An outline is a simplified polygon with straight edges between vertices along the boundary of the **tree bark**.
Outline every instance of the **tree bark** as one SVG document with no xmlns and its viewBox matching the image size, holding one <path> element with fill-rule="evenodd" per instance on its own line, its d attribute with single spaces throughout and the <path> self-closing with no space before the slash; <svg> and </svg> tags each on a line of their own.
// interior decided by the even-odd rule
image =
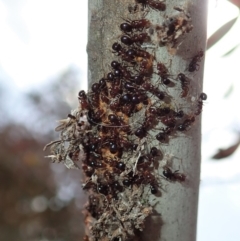
<svg viewBox="0 0 240 241">
<path fill-rule="evenodd" d="M 201 146 L 201 121 L 198 116 L 191 129 L 183 133 L 178 133 L 170 140 L 169 144 L 161 147 L 164 153 L 164 159 L 162 163 L 168 161 L 172 164 L 171 169 L 186 174 L 187 178 L 184 183 L 177 182 L 173 183 L 162 178 L 161 195 L 160 197 L 153 196 L 151 202 L 156 203 L 155 207 L 156 211 L 146 221 L 146 227 L 140 236 L 140 240 L 145 241 L 149 240 L 154 241 L 191 241 L 196 240 L 196 230 L 198 199 L 200 172 Z M 171 88 L 169 92 L 178 108 L 191 109 L 202 91 L 203 67 L 204 57 L 200 63 L 199 70 L 192 73 L 187 72 L 186 70 L 191 59 L 199 50 L 205 50 L 206 42 L 206 16 L 207 0 L 175 1 L 166 1 L 167 8 L 165 12 L 161 12 L 150 9 L 148 13 L 145 17 L 155 23 L 161 24 L 169 17 L 176 15 L 176 11 L 173 7 L 179 7 L 183 9 L 186 14 L 189 13 L 192 20 L 193 28 L 191 32 L 183 36 L 182 43 L 178 46 L 176 54 L 171 55 L 166 47 L 158 47 L 154 53 L 155 57 L 170 66 L 171 72 L 175 76 L 180 73 L 185 73 L 191 79 L 189 95 L 186 100 L 179 97 L 179 89 Z M 89 17 L 88 21 L 89 27 L 87 53 L 88 51 L 88 79 L 89 87 L 104 76 L 110 71 L 110 62 L 116 58 L 112 52 L 112 44 L 119 41 L 121 34 L 119 26 L 123 22 L 123 19 L 138 19 L 143 17 L 142 10 L 135 14 L 130 14 L 128 10 L 129 4 L 134 5 L 135 0 L 89 0 Z M 159 173 L 162 177 L 162 170 L 160 163 Z M 159 146 L 158 141 L 155 146 Z"/>
</svg>

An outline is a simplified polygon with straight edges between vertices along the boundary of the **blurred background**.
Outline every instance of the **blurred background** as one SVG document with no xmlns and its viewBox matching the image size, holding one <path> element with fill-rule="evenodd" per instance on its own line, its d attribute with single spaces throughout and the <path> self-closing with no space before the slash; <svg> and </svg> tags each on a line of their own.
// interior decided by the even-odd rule
<svg viewBox="0 0 240 241">
<path fill-rule="evenodd" d="M 0 0 L 0 114 L 0 135 L 1 139 L 0 152 L 0 241 L 12 240 L 23 241 L 71 241 L 80 240 L 84 233 L 82 207 L 86 200 L 80 185 L 82 177 L 78 170 L 67 170 L 62 164 L 52 164 L 48 159 L 44 159 L 43 146 L 58 137 L 58 133 L 54 133 L 55 121 L 66 117 L 70 110 L 77 105 L 77 94 L 80 89 L 87 89 L 87 57 L 86 53 L 87 35 L 87 1 L 73 0 Z M 240 142 L 240 112 L 237 107 L 240 102 L 239 62 L 240 50 L 240 33 L 239 12 L 240 0 L 209 0 L 208 31 L 208 50 L 206 54 L 204 84 L 204 92 L 209 95 L 203 110 L 202 166 L 199 207 L 198 230 L 198 241 L 235 241 L 240 239 L 239 219 L 240 215 L 240 152 L 238 147 Z"/>
</svg>

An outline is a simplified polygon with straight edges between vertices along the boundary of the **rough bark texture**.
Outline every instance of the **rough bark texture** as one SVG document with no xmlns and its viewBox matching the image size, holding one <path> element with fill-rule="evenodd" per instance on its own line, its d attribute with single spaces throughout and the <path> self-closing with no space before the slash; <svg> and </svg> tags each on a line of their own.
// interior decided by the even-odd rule
<svg viewBox="0 0 240 241">
<path fill-rule="evenodd" d="M 157 211 L 147 220 L 145 231 L 141 233 L 140 240 L 145 241 L 149 240 L 154 241 L 192 241 L 196 239 L 196 230 L 197 212 L 199 181 L 200 174 L 201 136 L 201 121 L 198 117 L 191 129 L 185 134 L 179 134 L 170 140 L 170 143 L 162 148 L 165 154 L 165 158 L 172 159 L 173 167 L 174 171 L 179 169 L 188 176 L 185 183 L 172 183 L 164 179 L 161 192 L 161 197 L 154 197 L 152 202 L 157 203 L 155 207 Z M 128 9 L 129 4 L 135 5 L 135 0 L 89 0 L 89 23 L 88 44 L 87 48 L 89 65 L 88 76 L 89 86 L 107 74 L 110 70 L 110 64 L 112 60 L 116 59 L 112 53 L 112 43 L 119 41 L 121 34 L 119 27 L 120 23 L 123 22 L 122 18 L 127 19 L 133 19 L 140 18 L 142 14 L 140 10 L 139 14 L 130 15 Z M 171 16 L 175 14 L 174 6 L 182 7 L 184 11 L 189 12 L 192 19 L 193 30 L 184 36 L 180 45 L 175 55 L 170 55 L 165 47 L 159 48 L 157 53 L 155 53 L 156 58 L 161 58 L 161 61 L 169 65 L 172 73 L 177 74 L 186 70 L 190 58 L 196 54 L 200 49 L 204 50 L 206 42 L 206 0 L 178 1 L 166 1 L 167 8 L 165 12 L 151 11 L 146 15 L 146 18 L 161 24 L 167 16 Z M 187 100 L 190 109 L 193 99 L 197 99 L 202 90 L 203 68 L 204 57 L 203 57 L 199 70 L 188 74 L 191 80 L 190 94 Z M 179 96 L 179 91 L 171 90 L 171 95 L 178 106 L 187 105 Z"/>
</svg>

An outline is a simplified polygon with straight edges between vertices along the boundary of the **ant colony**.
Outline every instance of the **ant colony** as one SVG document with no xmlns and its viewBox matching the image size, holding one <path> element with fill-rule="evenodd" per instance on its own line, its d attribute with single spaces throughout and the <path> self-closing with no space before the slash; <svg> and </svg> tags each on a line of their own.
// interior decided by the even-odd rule
<svg viewBox="0 0 240 241">
<path fill-rule="evenodd" d="M 202 113 L 203 102 L 208 98 L 205 93 L 198 94 L 194 102 L 189 101 L 192 93 L 193 73 L 199 70 L 201 61 L 204 54 L 203 50 L 197 50 L 194 56 L 189 60 L 181 60 L 186 62 L 186 68 L 177 73 L 172 73 L 171 67 L 153 53 L 164 47 L 173 59 L 181 44 L 184 40 L 183 35 L 187 35 L 193 28 L 190 15 L 179 7 L 174 7 L 175 15 L 171 17 L 166 17 L 167 6 L 165 2 L 157 0 L 135 0 L 136 4 L 128 7 L 128 19 L 119 24 L 119 29 L 122 33 L 118 40 L 112 43 L 112 51 L 114 58 L 109 63 L 111 70 L 92 85 L 88 93 L 82 90 L 78 93 L 79 106 L 69 114 L 67 118 L 59 121 L 61 123 L 54 129 L 60 133 L 60 139 L 47 144 L 44 149 L 49 148 L 51 153 L 48 157 L 54 162 L 62 162 L 69 168 L 81 169 L 85 175 L 85 180 L 81 187 L 89 194 L 88 204 L 85 211 L 86 234 L 84 241 L 118 241 L 135 240 L 136 231 L 143 231 L 145 219 L 153 212 L 154 208 L 147 199 L 151 196 L 159 196 L 162 182 L 183 184 L 188 179 L 188 175 L 170 165 L 166 160 L 164 165 L 165 156 L 164 152 L 170 144 L 171 139 L 187 133 L 196 122 L 197 116 Z M 152 22 L 146 18 L 151 11 L 161 14 L 164 20 L 162 24 Z M 172 97 L 168 89 L 174 89 L 178 97 Z M 149 48 L 144 44 L 149 44 L 154 47 Z M 184 104 L 178 105 L 179 101 Z"/>
</svg>

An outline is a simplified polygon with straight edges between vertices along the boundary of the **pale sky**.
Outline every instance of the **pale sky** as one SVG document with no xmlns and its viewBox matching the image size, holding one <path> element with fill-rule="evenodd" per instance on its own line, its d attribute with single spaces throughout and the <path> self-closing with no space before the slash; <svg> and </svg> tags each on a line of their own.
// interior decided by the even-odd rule
<svg viewBox="0 0 240 241">
<path fill-rule="evenodd" d="M 72 65 L 78 67 L 86 81 L 87 65 L 86 45 L 87 43 L 87 1 L 71 0 L 0 0 L 0 27 L 1 31 L 0 46 L 0 69 L 4 71 L 19 89 L 27 89 L 42 83 L 50 78 L 58 75 Z M 86 83 L 83 87 L 85 89 Z"/>
</svg>

